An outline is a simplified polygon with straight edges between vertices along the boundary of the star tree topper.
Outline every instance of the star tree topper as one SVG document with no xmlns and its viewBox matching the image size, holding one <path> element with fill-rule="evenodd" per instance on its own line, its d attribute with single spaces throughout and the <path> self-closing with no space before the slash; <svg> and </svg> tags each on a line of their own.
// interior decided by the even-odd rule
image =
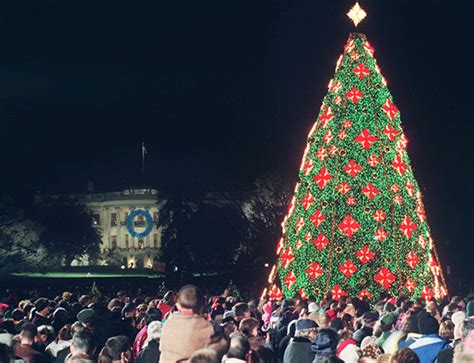
<svg viewBox="0 0 474 363">
<path fill-rule="evenodd" d="M 363 8 L 361 8 L 357 1 L 355 4 L 350 10 L 347 14 L 347 15 L 353 22 L 356 27 L 367 15 L 367 14 Z"/>
</svg>

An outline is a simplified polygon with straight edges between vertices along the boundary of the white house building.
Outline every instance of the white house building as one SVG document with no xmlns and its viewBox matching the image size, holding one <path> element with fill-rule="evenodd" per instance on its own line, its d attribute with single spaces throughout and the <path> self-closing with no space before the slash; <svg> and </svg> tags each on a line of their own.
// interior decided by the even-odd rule
<svg viewBox="0 0 474 363">
<path fill-rule="evenodd" d="M 74 200 L 86 206 L 93 216 L 94 227 L 98 228 L 102 236 L 101 255 L 100 264 L 121 265 L 130 268 L 151 268 L 160 269 L 160 264 L 157 259 L 161 244 L 161 229 L 158 225 L 158 219 L 160 206 L 158 200 L 158 190 L 150 188 L 133 188 L 116 192 L 98 193 L 90 192 L 82 194 L 54 195 L 46 195 L 36 194 L 35 203 L 48 203 L 65 199 Z M 88 264 L 88 261 L 75 261 L 76 265 Z"/>
</svg>

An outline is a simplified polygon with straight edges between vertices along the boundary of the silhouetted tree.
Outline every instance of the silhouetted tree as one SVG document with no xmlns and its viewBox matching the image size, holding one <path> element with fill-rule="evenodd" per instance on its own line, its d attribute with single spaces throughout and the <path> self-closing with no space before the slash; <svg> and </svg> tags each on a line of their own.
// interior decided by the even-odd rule
<svg viewBox="0 0 474 363">
<path fill-rule="evenodd" d="M 60 201 L 51 205 L 45 205 L 39 206 L 36 210 L 36 219 L 44 226 L 44 230 L 40 237 L 41 243 L 47 250 L 52 255 L 62 258 L 66 266 L 70 266 L 74 259 L 87 256 L 92 263 L 99 257 L 101 238 L 100 231 L 93 226 L 93 219 L 91 214 L 83 205 L 73 202 L 65 202 Z"/>
<path fill-rule="evenodd" d="M 39 223 L 31 219 L 25 217 L 24 212 L 20 209 L 14 206 L 13 201 L 3 196 L 0 205 L 0 271 L 5 273 L 14 272 L 34 271 L 43 269 L 53 265 L 57 262 L 53 257 L 49 256 L 46 249 L 41 245 L 39 237 L 44 229 Z"/>
</svg>

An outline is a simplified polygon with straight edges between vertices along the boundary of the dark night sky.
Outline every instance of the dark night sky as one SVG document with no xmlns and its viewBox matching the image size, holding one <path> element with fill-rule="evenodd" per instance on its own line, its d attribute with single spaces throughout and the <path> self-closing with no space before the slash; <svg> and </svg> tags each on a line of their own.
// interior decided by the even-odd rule
<svg viewBox="0 0 474 363">
<path fill-rule="evenodd" d="M 80 1 L 13 1 L 0 4 L 0 153 L 4 170 L 1 181 L 3 189 L 28 196 L 35 190 L 51 191 L 84 190 L 87 180 L 92 179 L 100 190 L 114 189 L 140 182 L 140 145 L 144 140 L 148 149 L 147 180 L 158 185 L 175 184 L 187 189 L 199 184 L 210 190 L 224 190 L 231 185 L 247 186 L 258 176 L 273 170 L 283 177 L 296 177 L 307 134 L 318 111 L 336 62 L 352 27 L 345 14 L 354 2 L 328 0 L 178 1 Z M 442 251 L 458 251 L 442 258 L 453 264 L 472 254 L 473 148 L 472 144 L 473 124 L 472 19 L 474 2 L 466 0 L 454 7 L 445 1 L 401 1 L 361 0 L 369 15 L 360 28 L 374 45 L 378 62 L 401 113 L 415 174 L 424 192 L 426 208 L 434 236 Z"/>
</svg>

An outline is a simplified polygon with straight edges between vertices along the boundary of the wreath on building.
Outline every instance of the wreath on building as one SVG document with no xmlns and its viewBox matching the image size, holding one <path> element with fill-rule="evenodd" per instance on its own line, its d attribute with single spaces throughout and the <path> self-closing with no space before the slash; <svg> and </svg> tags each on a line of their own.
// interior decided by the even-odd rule
<svg viewBox="0 0 474 363">
<path fill-rule="evenodd" d="M 129 215 L 127 219 L 126 226 L 128 231 L 132 237 L 137 238 L 143 238 L 147 236 L 151 233 L 153 226 L 153 221 L 152 217 L 148 211 L 142 209 L 133 210 Z M 137 217 L 145 220 L 146 224 L 145 229 L 139 233 L 136 229 L 135 220 Z"/>
</svg>

